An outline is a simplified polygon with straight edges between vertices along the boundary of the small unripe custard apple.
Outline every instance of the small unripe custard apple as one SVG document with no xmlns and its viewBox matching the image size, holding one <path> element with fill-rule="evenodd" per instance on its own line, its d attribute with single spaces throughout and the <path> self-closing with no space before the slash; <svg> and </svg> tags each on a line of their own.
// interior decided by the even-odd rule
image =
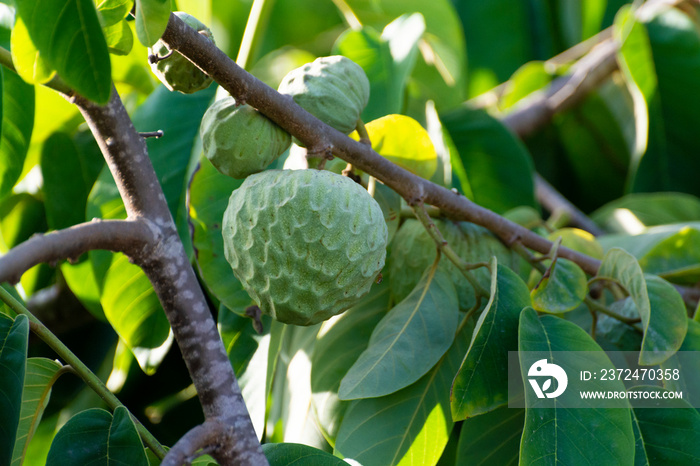
<svg viewBox="0 0 700 466">
<path fill-rule="evenodd" d="M 347 310 L 369 291 L 385 263 L 388 232 L 381 208 L 365 189 L 348 178 L 321 170 L 269 170 L 248 177 L 240 187 L 232 193 L 224 215 L 222 231 L 226 257 L 236 277 L 263 312 L 284 323 L 300 325 L 313 325 Z"/>
<path fill-rule="evenodd" d="M 287 132 L 249 105 L 237 105 L 235 99 L 229 96 L 214 102 L 207 110 L 202 119 L 200 130 L 204 154 L 222 174 L 238 179 L 242 179 L 252 174 L 262 171 L 287 150 L 291 143 L 291 137 Z"/>
<path fill-rule="evenodd" d="M 290 95 L 298 105 L 325 123 L 343 133 L 348 134 L 355 129 L 361 113 L 367 104 L 369 99 L 370 87 L 368 79 L 363 69 L 356 63 L 344 56 L 329 56 L 319 58 L 314 61 L 292 71 L 285 76 L 280 84 L 278 89 L 280 93 Z"/>
<path fill-rule="evenodd" d="M 158 40 L 149 51 L 149 55 L 156 57 L 157 62 L 151 62 L 151 69 L 161 82 L 171 91 L 178 91 L 185 94 L 190 94 L 208 87 L 212 83 L 213 79 L 203 72 L 186 58 L 176 51 L 172 51 L 162 40 Z M 214 42 L 211 30 L 196 18 L 184 12 L 173 12 L 181 20 L 211 41 Z"/>
</svg>

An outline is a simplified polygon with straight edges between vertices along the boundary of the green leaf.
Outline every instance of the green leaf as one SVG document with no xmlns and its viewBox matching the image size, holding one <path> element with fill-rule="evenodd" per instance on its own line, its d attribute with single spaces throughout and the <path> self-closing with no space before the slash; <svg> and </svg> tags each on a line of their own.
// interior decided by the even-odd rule
<svg viewBox="0 0 700 466">
<path fill-rule="evenodd" d="M 338 392 L 339 398 L 344 400 L 376 397 L 390 394 L 415 382 L 430 370 L 440 359 L 451 346 L 458 321 L 458 304 L 456 292 L 447 275 L 440 268 L 432 267 L 427 269 L 419 283 L 409 296 L 393 308 L 389 312 L 374 329 L 367 348 L 353 365 L 343 379 Z"/>
<path fill-rule="evenodd" d="M 240 282 L 234 276 L 230 265 L 225 259 L 222 232 L 222 219 L 232 192 L 242 184 L 243 180 L 237 180 L 221 174 L 206 157 L 201 156 L 199 167 L 193 176 L 189 188 L 189 220 L 192 226 L 192 238 L 196 261 L 202 278 L 210 292 L 229 309 L 240 312 L 253 303 Z"/>
<path fill-rule="evenodd" d="M 10 464 L 18 431 L 22 401 L 22 393 L 25 377 L 29 331 L 29 322 L 26 316 L 18 315 L 14 320 L 4 314 L 0 314 L 0 366 L 2 374 L 0 378 L 0 424 L 0 464 Z"/>
<path fill-rule="evenodd" d="M 644 335 L 638 363 L 645 365 L 659 364 L 676 352 L 681 345 L 687 329 L 687 320 L 683 300 L 673 286 L 662 279 L 652 275 L 644 275 L 635 258 L 622 249 L 614 248 L 607 252 L 602 261 L 597 276 L 614 280 L 624 287 L 634 302 L 641 318 Z"/>
<path fill-rule="evenodd" d="M 501 213 L 521 205 L 535 206 L 533 174 L 533 166 L 531 158 L 523 144 L 500 122 L 483 111 L 463 108 L 441 116 L 444 126 L 449 133 L 460 156 L 452 160 L 452 166 L 462 166 L 467 174 L 474 197 L 474 201 L 482 206 Z"/>
<path fill-rule="evenodd" d="M 678 232 L 659 242 L 638 261 L 645 272 L 658 275 L 665 279 L 682 284 L 693 285 L 700 280 L 700 229 L 685 227 Z"/>
<path fill-rule="evenodd" d="M 30 36 L 26 26 L 21 16 L 17 16 L 15 25 L 12 29 L 11 42 L 11 50 L 12 60 L 18 74 L 26 83 L 33 84 L 42 84 L 47 82 L 53 78 L 55 74 L 55 69 L 50 65 L 46 59 L 46 52 L 40 53 Z"/>
<path fill-rule="evenodd" d="M 638 231 L 630 231 L 625 222 L 626 217 L 631 217 L 635 227 L 639 224 L 643 227 L 695 221 L 700 220 L 700 199 L 692 195 L 682 193 L 666 192 L 659 193 L 642 193 L 630 194 L 609 203 L 594 212 L 589 216 L 608 231 L 615 233 L 637 233 Z"/>
<path fill-rule="evenodd" d="M 506 110 L 514 106 L 522 99 L 532 93 L 548 85 L 553 79 L 552 73 L 546 70 L 545 62 L 539 61 L 533 61 L 525 64 L 516 70 L 510 78 L 505 83 L 505 87 L 499 101 L 499 109 Z"/>
<path fill-rule="evenodd" d="M 452 418 L 456 421 L 465 419 L 491 411 L 506 404 L 508 399 L 508 351 L 517 351 L 517 337 L 519 316 L 522 309 L 530 304 L 529 290 L 523 281 L 509 268 L 497 264 L 492 260 L 491 296 L 487 305 L 477 321 L 471 343 L 458 372 L 454 379 L 451 391 L 451 406 Z"/>
<path fill-rule="evenodd" d="M 29 358 L 27 361 L 20 416 L 20 421 L 17 431 L 17 437 L 15 442 L 12 460 L 12 465 L 17 466 L 21 465 L 25 457 L 29 443 L 40 422 L 45 409 L 49 402 L 52 386 L 60 375 L 59 370 L 63 367 L 59 362 L 43 358 Z"/>
<path fill-rule="evenodd" d="M 84 464 L 114 466 L 122 464 L 129 464 L 137 466 L 149 466 L 146 454 L 135 425 L 127 409 L 121 406 L 116 408 L 113 415 L 104 410 L 93 408 L 78 413 L 65 423 L 53 440 L 47 459 L 47 466 L 71 464 Z"/>
<path fill-rule="evenodd" d="M 0 74 L 2 78 L 2 134 L 0 138 L 0 199 L 8 194 L 20 177 L 31 137 L 34 123 L 34 88 L 26 84 L 16 74 L 3 70 Z"/>
<path fill-rule="evenodd" d="M 128 55 L 133 46 L 133 34 L 130 27 L 126 21 L 122 21 L 114 25 L 103 28 L 105 38 L 109 52 L 116 55 Z"/>
<path fill-rule="evenodd" d="M 79 151 L 72 139 L 66 133 L 56 132 L 47 138 L 43 145 L 40 160 L 45 198 L 46 217 L 49 228 L 56 230 L 66 228 L 85 221 L 85 207 L 90 190 L 95 180 L 88 174 L 90 161 L 86 160 L 86 154 Z"/>
<path fill-rule="evenodd" d="M 520 443 L 525 416 L 525 409 L 502 407 L 490 412 L 468 419 L 462 424 L 457 453 L 457 464 L 466 464 L 474 466 L 489 466 L 493 465 L 506 466 L 518 466 Z"/>
<path fill-rule="evenodd" d="M 110 60 L 105 40 L 93 2 L 89 0 L 67 0 L 63 2 L 55 2 L 51 0 L 17 0 L 17 10 L 27 29 L 29 37 L 47 64 L 58 72 L 61 78 L 70 86 L 87 98 L 101 104 L 108 103 L 112 88 Z"/>
<path fill-rule="evenodd" d="M 574 409 L 558 407 L 556 397 L 550 401 L 555 407 L 537 407 L 538 401 L 533 390 L 527 390 L 525 422 L 520 450 L 520 464 L 585 464 L 632 465 L 634 456 L 634 437 L 629 410 L 616 408 L 586 408 Z M 524 385 L 530 363 L 523 360 L 522 353 L 532 351 L 550 354 L 549 361 L 560 366 L 567 374 L 574 374 L 591 367 L 614 368 L 607 356 L 585 331 L 576 325 L 557 317 L 545 315 L 540 319 L 532 308 L 526 308 L 521 312 L 519 334 L 519 349 L 521 353 L 521 367 Z M 583 361 L 579 358 L 558 358 L 555 353 L 571 351 L 597 352 L 600 356 L 596 357 L 591 353 Z M 625 390 L 622 381 L 617 381 L 620 390 Z"/>
<path fill-rule="evenodd" d="M 338 391 L 342 379 L 368 345 L 372 331 L 389 309 L 390 299 L 390 290 L 386 276 L 381 284 L 374 284 L 368 295 L 363 298 L 354 306 L 337 317 L 322 323 L 311 358 L 311 380 L 312 398 L 319 426 L 327 440 L 333 446 L 344 414 L 350 403 L 338 399 Z"/>
<path fill-rule="evenodd" d="M 597 259 L 602 259 L 604 252 L 602 247 L 595 237 L 587 231 L 575 228 L 562 228 L 553 232 L 548 235 L 548 239 L 553 242 L 561 237 L 562 241 L 561 245 L 590 256 Z"/>
<path fill-rule="evenodd" d="M 560 23 L 560 30 L 565 47 L 572 47 L 600 31 L 601 25 L 606 8 L 607 0 L 580 0 L 576 1 L 564 0 L 557 0 L 555 10 L 558 14 L 558 23 Z"/>
<path fill-rule="evenodd" d="M 98 0 L 96 3 L 97 9 L 101 18 L 103 27 L 107 28 L 121 22 L 125 18 L 127 17 L 133 6 L 135 0 Z"/>
<path fill-rule="evenodd" d="M 339 430 L 334 454 L 353 459 L 366 466 L 386 466 L 416 464 L 436 464 L 447 442 L 453 427 L 453 423 L 450 413 L 449 389 L 462 357 L 467 348 L 467 341 L 473 329 L 470 325 L 465 325 L 455 338 L 452 346 L 436 366 L 414 384 L 388 396 L 353 401 L 346 412 Z"/>
<path fill-rule="evenodd" d="M 31 237 L 34 233 L 45 231 L 46 227 L 45 213 L 43 203 L 33 196 L 27 193 L 20 193 L 8 197 L 0 201 L 0 252 L 4 253 L 15 246 Z"/>
<path fill-rule="evenodd" d="M 661 364 L 662 369 L 679 369 L 681 375 L 678 380 L 664 380 L 664 387 L 669 390 L 683 392 L 684 400 L 688 401 L 694 407 L 700 405 L 700 396 L 697 392 L 697 387 L 700 387 L 700 361 L 696 356 L 698 351 L 700 351 L 700 323 L 689 318 L 688 323 L 688 329 L 684 340 L 678 352 L 673 356 Z"/>
<path fill-rule="evenodd" d="M 343 460 L 316 448 L 306 445 L 294 443 L 271 443 L 263 445 L 263 452 L 271 466 L 287 466 L 291 465 L 318 466 L 346 466 L 347 464 Z"/>
<path fill-rule="evenodd" d="M 438 163 L 437 154 L 427 131 L 415 120 L 404 115 L 392 114 L 374 120 L 366 124 L 366 129 L 374 150 L 387 159 L 413 173 L 426 179 L 430 179 L 436 171 Z M 350 137 L 359 140 L 358 132 L 353 132 Z"/>
<path fill-rule="evenodd" d="M 376 183 L 375 187 L 374 198 L 381 207 L 388 230 L 388 235 L 387 244 L 390 244 L 397 230 L 398 230 L 401 219 L 401 203 L 402 199 L 400 195 L 390 188 L 382 183 Z"/>
<path fill-rule="evenodd" d="M 333 53 L 346 56 L 361 66 L 367 75 L 370 83 L 370 99 L 362 114 L 363 121 L 369 121 L 385 115 L 400 113 L 404 108 L 403 104 L 407 80 L 415 63 L 418 50 L 418 43 L 425 29 L 425 23 L 421 14 L 416 13 L 409 15 L 403 15 L 387 25 L 381 35 L 369 26 L 358 30 L 349 30 L 339 37 L 333 49 Z"/>
<path fill-rule="evenodd" d="M 136 31 L 139 41 L 145 46 L 150 47 L 154 45 L 164 32 L 167 26 L 171 13 L 169 0 L 141 0 L 136 3 Z"/>
<path fill-rule="evenodd" d="M 682 399 L 670 399 L 663 402 L 672 407 L 662 408 L 639 408 L 633 409 L 633 423 L 638 434 L 636 450 L 635 464 L 660 465 L 687 465 L 700 463 L 700 443 L 698 433 L 700 429 L 700 414 L 686 401 Z M 658 387 L 635 387 L 634 391 L 654 391 L 663 390 Z"/>
<path fill-rule="evenodd" d="M 588 290 L 586 275 L 576 263 L 562 258 L 556 258 L 548 268 L 544 276 L 531 292 L 532 306 L 537 311 L 557 314 L 572 311 L 582 304 Z"/>
</svg>

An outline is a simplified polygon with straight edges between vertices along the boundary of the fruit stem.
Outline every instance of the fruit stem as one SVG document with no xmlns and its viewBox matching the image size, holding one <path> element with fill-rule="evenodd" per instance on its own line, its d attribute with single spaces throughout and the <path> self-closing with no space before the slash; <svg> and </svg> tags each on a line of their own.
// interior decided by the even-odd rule
<svg viewBox="0 0 700 466">
<path fill-rule="evenodd" d="M 474 289 L 477 297 L 490 297 L 490 292 L 481 286 L 471 273 L 471 270 L 484 266 L 489 267 L 489 264 L 482 262 L 472 264 L 468 263 L 458 256 L 448 243 L 432 220 L 426 209 L 422 202 L 411 206 L 417 219 L 421 222 L 426 230 L 435 242 L 440 253 L 444 254 L 462 273 L 470 283 Z"/>
</svg>

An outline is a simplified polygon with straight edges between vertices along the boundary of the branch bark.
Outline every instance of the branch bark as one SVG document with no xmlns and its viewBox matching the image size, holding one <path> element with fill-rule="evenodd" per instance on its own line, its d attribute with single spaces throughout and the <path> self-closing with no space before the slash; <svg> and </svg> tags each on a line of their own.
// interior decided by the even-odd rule
<svg viewBox="0 0 700 466">
<path fill-rule="evenodd" d="M 107 106 L 100 106 L 80 97 L 73 99 L 83 115 L 98 143 L 118 187 L 129 217 L 135 219 L 146 219 L 158 233 L 158 240 L 149 242 L 149 253 L 131 258 L 144 270 L 160 300 L 195 386 L 207 421 L 217 421 L 229 426 L 235 434 L 231 441 L 220 446 L 217 452 L 226 461 L 221 464 L 252 465 L 267 464 L 255 432 L 234 373 L 203 294 L 180 239 L 160 184 L 148 156 L 145 143 L 136 131 L 115 89 Z"/>
<path fill-rule="evenodd" d="M 149 226 L 149 222 L 143 219 L 131 220 L 101 220 L 96 220 L 44 235 L 37 235 L 13 248 L 0 258 L 0 282 L 17 283 L 24 272 L 36 265 L 42 263 L 54 263 L 61 260 L 76 260 L 84 253 L 91 250 L 102 249 L 124 253 L 132 257 L 143 256 L 143 248 L 157 240 L 157 231 Z"/>
<path fill-rule="evenodd" d="M 464 197 L 421 178 L 393 164 L 365 145 L 351 139 L 317 119 L 296 104 L 291 97 L 280 94 L 239 67 L 223 52 L 184 24 L 179 18 L 172 15 L 162 39 L 170 48 L 176 50 L 213 78 L 241 103 L 248 103 L 304 143 L 312 152 L 325 153 L 330 152 L 380 180 L 404 197 L 409 205 L 424 202 L 439 208 L 449 216 L 482 225 L 497 234 L 507 245 L 519 240 L 526 246 L 542 253 L 547 253 L 551 247 L 551 242 L 488 210 L 475 204 Z M 577 263 L 589 274 L 596 274 L 600 261 L 566 248 L 560 248 L 560 255 Z"/>
</svg>

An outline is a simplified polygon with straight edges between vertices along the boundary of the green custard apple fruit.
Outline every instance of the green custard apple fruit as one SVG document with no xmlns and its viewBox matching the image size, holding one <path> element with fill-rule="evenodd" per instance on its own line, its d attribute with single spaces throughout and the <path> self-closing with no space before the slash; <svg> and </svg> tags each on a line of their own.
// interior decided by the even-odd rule
<svg viewBox="0 0 700 466">
<path fill-rule="evenodd" d="M 395 302 L 399 302 L 408 296 L 419 281 L 424 271 L 435 262 L 437 251 L 435 243 L 418 220 L 409 219 L 402 224 L 392 240 L 392 251 L 388 261 L 389 274 L 392 278 L 390 284 L 392 296 Z M 496 256 L 499 263 L 508 266 L 512 265 L 515 257 L 511 251 L 486 229 L 468 222 L 454 222 L 446 220 L 434 220 L 435 224 L 454 251 L 464 260 L 469 263 L 480 262 L 489 262 L 492 256 Z M 452 279 L 458 294 L 460 308 L 464 310 L 471 308 L 475 302 L 475 293 L 473 287 L 453 263 L 443 256 L 440 261 L 440 267 L 444 269 Z M 488 268 L 482 267 L 471 271 L 482 287 L 489 291 L 491 278 Z"/>
<path fill-rule="evenodd" d="M 291 143 L 291 136 L 275 123 L 248 105 L 236 105 L 235 99 L 229 96 L 212 103 L 201 120 L 200 131 L 204 154 L 221 173 L 237 179 L 242 179 L 252 174 L 262 171 L 287 150 Z"/>
<path fill-rule="evenodd" d="M 178 91 L 185 94 L 190 94 L 208 87 L 213 80 L 177 51 L 172 51 L 162 40 L 158 40 L 149 51 L 149 55 L 155 56 L 155 62 L 151 62 L 151 69 L 161 82 L 171 91 Z M 179 18 L 202 35 L 214 42 L 211 30 L 196 18 L 184 12 L 173 12 Z"/>
<path fill-rule="evenodd" d="M 278 92 L 292 96 L 296 103 L 325 123 L 347 135 L 355 129 L 359 118 L 369 99 L 370 85 L 367 77 L 363 69 L 353 61 L 343 56 L 330 56 L 320 58 L 288 73 L 279 85 Z"/>
<path fill-rule="evenodd" d="M 226 257 L 236 277 L 263 312 L 284 323 L 300 325 L 313 325 L 345 311 L 370 290 L 386 261 L 387 227 L 380 207 L 365 189 L 348 178 L 325 171 L 308 170 L 269 170 L 248 177 L 239 188 L 232 193 L 223 220 L 223 237 Z"/>
</svg>

